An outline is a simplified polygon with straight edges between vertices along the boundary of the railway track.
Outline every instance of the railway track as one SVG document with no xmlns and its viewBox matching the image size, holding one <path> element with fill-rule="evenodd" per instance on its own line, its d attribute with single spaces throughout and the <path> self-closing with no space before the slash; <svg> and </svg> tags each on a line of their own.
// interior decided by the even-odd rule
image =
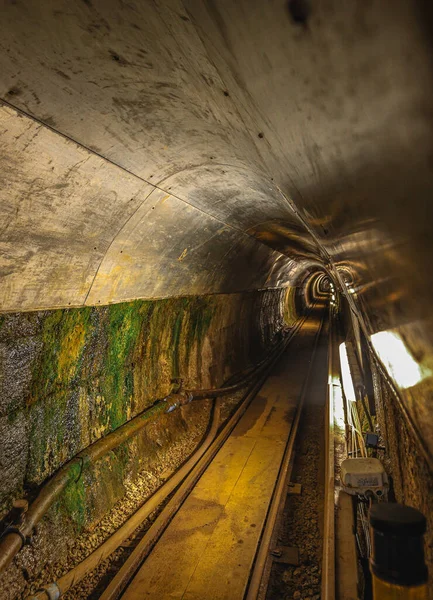
<svg viewBox="0 0 433 600">
<path fill-rule="evenodd" d="M 230 598 L 257 597 L 267 562 L 275 521 L 284 491 L 307 384 L 324 318 L 312 313 L 290 343 L 290 348 L 254 387 L 230 421 L 180 487 L 101 596 L 101 600 L 151 598 Z"/>
<path fill-rule="evenodd" d="M 286 495 L 294 445 L 316 350 L 325 319 L 321 305 L 312 311 L 293 331 L 282 353 L 275 357 L 248 391 L 228 423 L 218 433 L 219 401 L 215 401 L 213 424 L 198 456 L 187 463 L 177 481 L 181 482 L 149 529 L 135 537 L 130 554 L 103 592 L 97 595 L 101 600 L 151 598 L 249 599 L 264 598 L 272 563 L 271 551 L 275 540 L 275 525 Z M 79 565 L 57 583 L 52 584 L 50 595 L 46 592 L 32 597 L 39 600 L 46 597 L 60 597 L 66 589 L 74 585 L 85 570 Z M 67 597 L 74 597 L 72 589 Z"/>
</svg>

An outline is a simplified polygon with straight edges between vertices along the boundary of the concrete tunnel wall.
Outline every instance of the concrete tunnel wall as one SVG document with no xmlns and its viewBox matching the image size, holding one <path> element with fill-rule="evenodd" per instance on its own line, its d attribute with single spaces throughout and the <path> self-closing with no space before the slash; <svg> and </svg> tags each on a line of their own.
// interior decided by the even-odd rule
<svg viewBox="0 0 433 600">
<path fill-rule="evenodd" d="M 118 309 L 105 307 L 116 303 L 174 298 L 211 295 L 234 329 L 218 338 L 219 325 L 213 320 L 219 376 L 197 372 L 198 349 L 184 368 L 216 383 L 247 359 L 230 357 L 229 348 L 241 348 L 257 337 L 259 313 L 272 334 L 280 322 L 272 308 L 265 318 L 259 304 L 246 310 L 254 324 L 250 334 L 234 325 L 251 297 L 279 297 L 284 286 L 296 286 L 315 270 L 327 269 L 368 335 L 385 330 L 398 336 L 420 368 L 420 380 L 408 387 L 393 382 L 415 430 L 415 443 L 422 443 L 427 464 L 433 466 L 433 325 L 430 309 L 432 233 L 432 143 L 431 10 L 428 2 L 399 0 L 300 3 L 310 8 L 296 19 L 285 1 L 169 0 L 151 2 L 39 0 L 28 2 L 3 2 L 0 24 L 0 311 L 4 313 L 2 369 L 23 375 L 23 391 L 15 398 L 6 384 L 2 399 L 5 444 L 14 445 L 14 422 L 45 401 L 27 403 L 32 386 L 45 386 L 43 371 L 29 371 L 29 364 L 38 364 L 45 330 L 50 353 L 50 318 L 68 325 L 71 306 L 88 319 L 108 323 Z M 79 430 L 79 417 L 74 417 L 77 428 L 66 454 L 85 443 L 90 433 Z M 41 478 L 63 460 L 54 449 Z M 175 316 L 157 324 L 168 333 Z M 14 475 L 7 497 L 22 480 Z M 42 411 L 40 415 L 50 433 L 50 418 Z M 66 364 L 60 378 L 73 378 Z M 165 345 L 160 360 L 170 362 Z M 164 393 L 164 383 L 148 390 Z M 101 324 L 100 339 L 108 336 Z M 228 318 L 229 306 L 238 306 Z M 65 312 L 41 313 L 56 308 Z"/>
</svg>

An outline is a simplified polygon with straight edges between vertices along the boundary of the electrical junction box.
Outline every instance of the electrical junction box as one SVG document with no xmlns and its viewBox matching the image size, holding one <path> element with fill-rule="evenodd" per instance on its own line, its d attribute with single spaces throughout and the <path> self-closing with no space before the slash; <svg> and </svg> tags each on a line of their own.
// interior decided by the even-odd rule
<svg viewBox="0 0 433 600">
<path fill-rule="evenodd" d="M 365 436 L 365 444 L 367 448 L 371 448 L 376 449 L 378 448 L 379 441 L 379 437 L 377 434 L 371 433 L 366 433 Z"/>
<path fill-rule="evenodd" d="M 364 496 L 369 492 L 374 494 L 379 498 L 385 496 L 388 490 L 388 478 L 384 468 L 380 460 L 376 458 L 350 458 L 344 460 L 341 465 L 341 476 L 340 474 L 342 488 L 347 494 Z"/>
</svg>

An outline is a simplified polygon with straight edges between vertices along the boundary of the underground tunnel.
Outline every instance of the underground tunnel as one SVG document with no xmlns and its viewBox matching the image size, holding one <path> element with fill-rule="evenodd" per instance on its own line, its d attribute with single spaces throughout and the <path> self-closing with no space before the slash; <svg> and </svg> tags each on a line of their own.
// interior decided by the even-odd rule
<svg viewBox="0 0 433 600">
<path fill-rule="evenodd" d="M 433 599 L 433 434 L 433 323 L 431 315 L 433 210 L 432 9 L 423 0 L 48 0 L 2 0 L 0 16 L 0 600 L 154 599 L 305 600 Z"/>
</svg>

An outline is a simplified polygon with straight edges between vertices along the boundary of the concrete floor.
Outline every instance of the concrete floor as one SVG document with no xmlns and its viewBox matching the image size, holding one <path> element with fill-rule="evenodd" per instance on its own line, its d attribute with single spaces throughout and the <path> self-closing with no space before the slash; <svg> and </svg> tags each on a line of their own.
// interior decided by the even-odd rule
<svg viewBox="0 0 433 600">
<path fill-rule="evenodd" d="M 125 598 L 135 600 L 140 598 L 231 599 L 242 598 L 247 585 L 251 568 L 282 458 L 313 351 L 313 343 L 320 324 L 319 318 L 313 316 L 306 322 L 252 402 L 229 438 L 167 529 L 126 592 Z"/>
</svg>

